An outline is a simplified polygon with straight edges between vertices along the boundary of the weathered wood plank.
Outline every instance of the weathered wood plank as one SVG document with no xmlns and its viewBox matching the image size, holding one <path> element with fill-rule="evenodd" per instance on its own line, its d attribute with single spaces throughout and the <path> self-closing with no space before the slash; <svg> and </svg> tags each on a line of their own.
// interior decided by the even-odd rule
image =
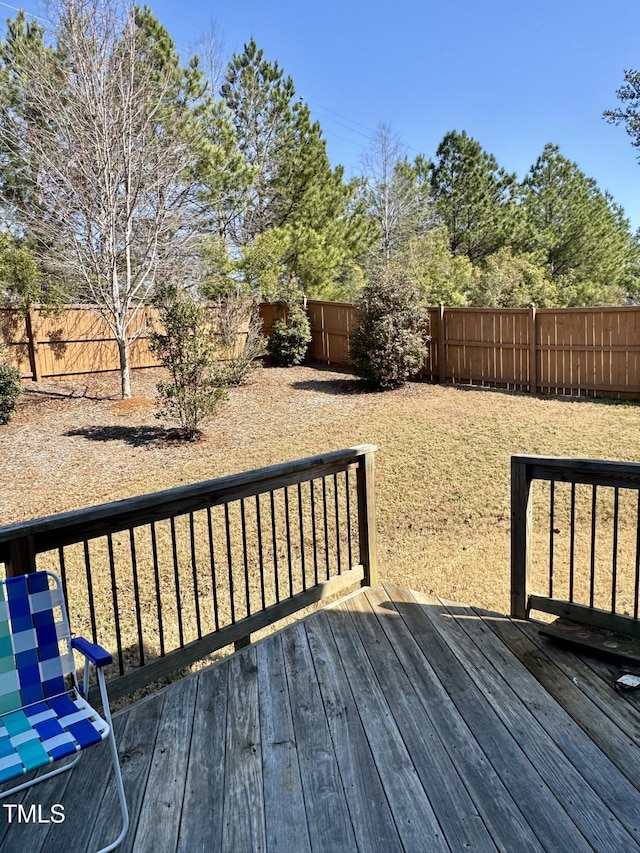
<svg viewBox="0 0 640 853">
<path fill-rule="evenodd" d="M 177 847 L 178 853 L 209 853 L 222 849 L 225 751 L 227 718 L 227 670 L 224 664 L 218 664 L 200 673 L 198 679 L 194 719 L 189 754 Z"/>
<path fill-rule="evenodd" d="M 532 712 L 536 719 L 596 794 L 607 806 L 638 844 L 640 840 L 640 795 L 610 760 L 547 690 L 540 690 L 541 682 L 534 678 L 529 670 L 520 665 L 519 659 L 496 635 L 476 610 L 456 606 L 449 609 L 460 619 L 458 623 L 491 662 L 491 666 L 505 677 L 510 687 Z M 575 685 L 563 677 L 565 691 L 575 690 Z M 491 623 L 510 621 L 503 617 L 491 618 L 487 615 L 486 620 Z M 560 674 L 547 658 L 545 667 L 555 674 Z M 511 630 L 505 625 L 505 630 Z"/>
<path fill-rule="evenodd" d="M 542 849 L 584 851 L 592 849 L 563 809 L 559 806 L 556 798 L 510 729 L 493 710 L 488 699 L 471 678 L 469 671 L 454 654 L 448 639 L 442 636 L 429 617 L 432 600 L 390 584 L 384 584 L 386 589 L 450 697 L 486 756 L 517 803 L 524 817 L 540 842 Z"/>
<path fill-rule="evenodd" d="M 311 850 L 298 756 L 289 697 L 281 635 L 277 634 L 256 647 L 258 674 L 259 704 L 267 847 L 268 851 L 294 851 L 304 853 Z"/>
<path fill-rule="evenodd" d="M 135 850 L 134 843 L 135 832 L 145 793 L 153 756 L 157 734 L 164 709 L 166 691 L 162 691 L 134 705 L 124 713 L 119 713 L 114 719 L 117 743 L 130 821 L 130 830 L 117 851 L 127 853 Z M 108 787 L 105 793 L 87 850 L 96 850 L 114 840 L 119 832 L 121 816 L 120 807 L 113 775 L 111 774 Z M 70 850 L 74 849 L 72 841 L 65 849 Z M 121 722 L 125 726 L 119 734 Z"/>
<path fill-rule="evenodd" d="M 188 763 L 188 754 L 193 722 L 197 683 L 195 679 L 186 678 L 166 692 L 162 716 L 158 727 L 147 784 L 136 830 L 129 840 L 132 851 L 174 850 L 176 846 Z"/>
<path fill-rule="evenodd" d="M 266 850 L 266 840 L 259 713 L 258 680 L 255 648 L 249 647 L 229 658 L 227 669 L 227 688 L 228 692 L 222 847 L 224 851 Z"/>
<path fill-rule="evenodd" d="M 524 622 L 512 623 L 498 619 L 487 622 L 505 645 L 513 651 L 541 685 L 547 690 L 631 782 L 640 788 L 637 770 L 638 766 L 640 735 L 640 718 L 636 709 L 632 707 L 583 661 L 577 656 L 542 639 L 538 634 L 538 625 Z M 547 661 L 554 665 L 548 666 Z"/>
<path fill-rule="evenodd" d="M 304 627 L 299 622 L 281 635 L 285 658 L 293 724 L 296 739 L 309 833 L 312 849 L 323 850 L 356 850 L 356 843 L 344 791 L 338 770 L 336 757 L 326 719 Z"/>
<path fill-rule="evenodd" d="M 571 647 L 575 650 L 580 650 L 597 655 L 612 657 L 636 663 L 640 662 L 640 639 L 632 636 L 620 634 L 613 631 L 560 618 L 551 624 L 541 626 L 539 630 L 541 635 Z M 636 621 L 635 625 L 640 636 L 640 626 Z"/>
<path fill-rule="evenodd" d="M 628 635 L 640 640 L 640 621 L 632 617 L 582 605 L 538 595 L 531 595 L 529 600 L 530 610 L 544 612 L 581 623 L 605 630 Z"/>
<path fill-rule="evenodd" d="M 353 599 L 331 610 L 326 614 L 353 693 L 357 700 L 358 709 L 381 780 L 404 848 L 408 851 L 432 851 L 449 849 L 431 804 L 423 788 L 413 762 L 383 694 L 366 652 L 355 632 L 348 611 Z"/>
<path fill-rule="evenodd" d="M 364 727 L 358 712 L 356 699 L 353 695 L 329 626 L 329 620 L 321 613 L 306 621 L 305 626 L 331 736 L 337 757 L 339 770 L 344 789 L 347 793 L 348 808 L 355 831 L 359 849 L 372 853 L 389 853 L 403 849 L 385 793 L 367 739 Z"/>
<path fill-rule="evenodd" d="M 520 618 L 526 618 L 529 610 L 528 596 L 530 591 L 531 577 L 532 498 L 532 482 L 527 465 L 517 457 L 512 457 L 511 462 L 511 615 Z"/>
<path fill-rule="evenodd" d="M 518 464 L 526 465 L 532 478 L 537 479 L 549 480 L 553 479 L 558 481 L 626 488 L 640 488 L 640 463 L 602 460 L 539 456 L 533 455 L 518 455 L 511 458 Z"/>
<path fill-rule="evenodd" d="M 634 849 L 635 841 L 545 730 L 532 712 L 473 641 L 463 627 L 450 617 L 443 606 L 427 596 L 420 595 L 420 600 L 429 606 L 425 608 L 426 614 L 461 663 L 466 666 L 473 681 L 490 703 L 491 707 L 513 734 L 541 774 L 561 806 L 569 810 L 571 818 L 584 836 L 597 850 L 614 852 L 621 849 Z M 586 762 L 590 753 L 586 737 L 576 746 L 584 748 L 582 760 Z M 515 673 L 509 672 L 510 679 Z M 465 608 L 460 608 L 462 616 Z M 572 804 L 580 804 L 572 808 Z"/>
<path fill-rule="evenodd" d="M 365 649 L 387 702 L 411 757 L 423 787 L 430 801 L 447 843 L 453 849 L 496 850 L 495 846 L 477 809 L 458 773 L 446 743 L 448 732 L 442 740 L 425 709 L 415 687 L 400 664 L 396 651 L 381 630 L 380 625 L 365 596 L 359 596 L 351 600 L 351 619 Z M 396 646 L 403 638 L 397 635 Z"/>
<path fill-rule="evenodd" d="M 468 728 L 462 716 L 447 693 L 399 612 L 383 589 L 379 587 L 366 592 L 366 597 L 377 617 L 380 625 L 419 697 L 442 742 L 454 761 L 457 772 L 473 800 L 492 838 L 500 849 L 539 850 L 540 846 L 535 834 L 525 821 L 510 791 L 503 783 Z"/>
</svg>

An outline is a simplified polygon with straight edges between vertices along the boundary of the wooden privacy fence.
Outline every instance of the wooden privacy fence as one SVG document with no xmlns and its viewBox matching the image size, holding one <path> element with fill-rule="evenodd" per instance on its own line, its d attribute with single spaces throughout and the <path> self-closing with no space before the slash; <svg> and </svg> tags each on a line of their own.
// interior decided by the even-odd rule
<svg viewBox="0 0 640 853">
<path fill-rule="evenodd" d="M 61 575 L 73 629 L 113 651 L 115 663 L 110 669 L 110 694 L 114 699 L 166 676 L 231 643 L 243 645 L 250 641 L 250 634 L 351 585 L 377 583 L 374 483 L 374 446 L 364 445 L 152 494 L 0 528 L 0 559 L 8 576 L 45 568 Z"/>
<path fill-rule="evenodd" d="M 511 608 L 513 617 L 527 618 L 531 610 L 553 614 L 585 624 L 640 638 L 640 463 L 634 463 L 532 456 L 513 456 L 511 465 Z"/>
<path fill-rule="evenodd" d="M 640 398 L 640 306 L 627 307 L 558 309 L 431 308 L 429 356 L 422 371 L 422 376 L 433 381 L 496 387 L 534 393 L 627 398 Z M 308 301 L 308 309 L 313 337 L 309 357 L 331 364 L 349 365 L 349 334 L 357 326 L 357 310 L 353 304 Z M 262 310 L 267 330 L 275 314 L 275 306 L 267 305 Z"/>
</svg>

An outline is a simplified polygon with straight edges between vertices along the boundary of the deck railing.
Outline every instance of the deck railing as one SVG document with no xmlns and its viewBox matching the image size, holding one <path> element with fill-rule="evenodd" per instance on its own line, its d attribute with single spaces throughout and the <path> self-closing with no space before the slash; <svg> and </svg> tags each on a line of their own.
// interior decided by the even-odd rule
<svg viewBox="0 0 640 853">
<path fill-rule="evenodd" d="M 639 600 L 640 592 L 640 464 L 634 463 L 532 456 L 513 456 L 511 466 L 511 608 L 513 617 L 527 618 L 531 611 L 553 614 L 579 622 L 640 638 Z M 535 481 L 537 497 L 534 505 L 533 493 Z"/>
<path fill-rule="evenodd" d="M 0 557 L 8 576 L 48 567 L 62 575 L 72 627 L 113 651 L 115 661 L 109 684 L 114 699 L 164 677 L 232 643 L 238 647 L 249 642 L 251 634 L 353 584 L 374 585 L 377 581 L 374 484 L 374 446 L 364 445 L 165 491 L 0 528 Z"/>
</svg>

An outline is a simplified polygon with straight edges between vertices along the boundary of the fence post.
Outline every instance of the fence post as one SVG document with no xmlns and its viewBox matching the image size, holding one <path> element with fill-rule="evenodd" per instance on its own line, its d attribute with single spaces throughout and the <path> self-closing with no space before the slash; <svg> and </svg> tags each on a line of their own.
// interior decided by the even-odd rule
<svg viewBox="0 0 640 853">
<path fill-rule="evenodd" d="M 365 575 L 362 582 L 362 586 L 376 586 L 379 582 L 377 556 L 375 505 L 374 476 L 375 476 L 374 451 L 369 451 L 359 458 L 357 473 L 358 523 L 359 537 L 359 555 L 360 563 L 364 568 Z"/>
<path fill-rule="evenodd" d="M 536 328 L 536 306 L 532 303 L 529 309 L 529 391 L 533 394 L 537 394 L 537 351 Z"/>
<path fill-rule="evenodd" d="M 25 324 L 27 339 L 28 354 L 32 375 L 32 381 L 39 382 L 41 377 L 40 367 L 38 357 L 37 342 L 34 334 L 33 309 L 30 305 L 25 315 Z"/>
<path fill-rule="evenodd" d="M 528 463 L 514 455 L 511 459 L 511 615 L 515 618 L 528 619 L 529 607 L 528 600 L 530 588 L 531 570 L 532 508 L 532 480 Z"/>
<path fill-rule="evenodd" d="M 444 381 L 445 377 L 445 308 L 443 303 L 441 302 L 439 306 L 439 324 L 438 347 L 438 381 L 441 385 Z"/>
</svg>

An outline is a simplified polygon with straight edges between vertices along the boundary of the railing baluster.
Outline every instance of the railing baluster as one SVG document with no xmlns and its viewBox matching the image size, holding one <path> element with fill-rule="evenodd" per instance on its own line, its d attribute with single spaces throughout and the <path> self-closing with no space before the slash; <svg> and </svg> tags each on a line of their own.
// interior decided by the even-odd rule
<svg viewBox="0 0 640 853">
<path fill-rule="evenodd" d="M 112 598 L 113 606 L 114 622 L 116 637 L 116 643 L 119 673 L 121 676 L 124 672 L 124 665 L 122 645 L 120 624 L 115 564 L 112 535 L 108 534 L 107 539 Z"/>
<path fill-rule="evenodd" d="M 312 529 L 312 542 L 313 552 L 314 574 L 315 583 L 317 584 L 319 576 L 318 571 L 317 537 L 316 516 L 315 493 L 315 481 L 311 480 L 309 484 L 310 488 L 311 513 Z"/>
<path fill-rule="evenodd" d="M 323 515 L 324 544 L 325 552 L 325 564 L 326 578 L 328 579 L 330 575 L 330 550 L 329 541 L 328 518 L 327 496 L 326 477 L 322 477 L 322 493 Z"/>
<path fill-rule="evenodd" d="M 156 596 L 156 601 L 158 628 L 159 633 L 160 655 L 165 656 L 165 644 L 163 623 L 162 616 L 162 600 L 158 557 L 157 538 L 155 523 L 152 522 L 150 526 L 152 553 L 152 558 L 154 573 L 154 577 Z"/>
<path fill-rule="evenodd" d="M 69 607 L 67 587 L 66 565 L 65 562 L 64 549 L 61 545 L 58 549 L 59 558 L 60 574 L 62 582 L 64 602 L 67 613 L 69 613 Z"/>
<path fill-rule="evenodd" d="M 293 579 L 292 556 L 292 549 L 290 523 L 290 511 L 289 502 L 288 487 L 284 487 L 285 512 L 286 522 L 286 540 L 287 548 L 288 570 L 289 592 L 289 597 L 293 596 Z"/>
<path fill-rule="evenodd" d="M 554 556 L 555 516 L 555 480 L 550 480 L 550 502 L 549 525 L 549 598 L 553 597 Z"/>
<path fill-rule="evenodd" d="M 247 545 L 246 523 L 245 504 L 244 499 L 240 500 L 241 518 L 241 524 L 243 551 L 244 578 L 245 584 L 245 593 L 246 615 L 251 615 L 251 609 L 249 579 L 248 552 Z"/>
<path fill-rule="evenodd" d="M 574 602 L 574 583 L 575 561 L 575 521 L 576 499 L 576 483 L 571 483 L 571 498 L 570 521 L 570 552 L 569 575 L 569 601 Z"/>
<path fill-rule="evenodd" d="M 229 587 L 230 607 L 231 623 L 235 624 L 236 620 L 235 615 L 235 608 L 234 585 L 232 562 L 232 557 L 230 533 L 229 508 L 229 504 L 225 503 L 224 508 L 225 528 L 226 544 L 228 567 L 228 577 Z"/>
<path fill-rule="evenodd" d="M 145 657 L 143 639 L 143 632 L 141 618 L 141 613 L 139 589 L 139 584 L 137 568 L 137 562 L 134 533 L 134 528 L 129 529 L 130 550 L 134 587 L 134 592 L 136 608 L 136 619 L 138 638 L 138 642 L 140 666 L 144 666 Z"/>
<path fill-rule="evenodd" d="M 271 531 L 272 529 L 272 546 L 274 569 L 275 599 L 278 604 L 280 601 L 279 575 L 278 558 L 275 508 L 274 493 L 271 489 L 270 493 Z"/>
<path fill-rule="evenodd" d="M 260 495 L 255 495 L 256 509 L 257 538 L 258 542 L 258 554 L 260 579 L 261 597 L 262 609 L 266 608 L 265 580 L 264 575 L 264 562 L 261 521 L 260 500 Z"/>
<path fill-rule="evenodd" d="M 636 524 L 636 543 L 635 566 L 634 600 L 633 611 L 634 619 L 638 619 L 640 588 L 640 491 L 639 489 L 637 499 Z"/>
<path fill-rule="evenodd" d="M 612 557 L 612 583 L 611 606 L 611 612 L 616 613 L 616 598 L 617 576 L 618 546 L 619 501 L 619 487 L 614 488 L 614 507 Z"/>
<path fill-rule="evenodd" d="M 595 574 L 596 544 L 597 490 L 597 484 L 592 484 L 592 500 L 591 523 L 591 545 L 590 568 L 590 580 L 589 605 L 592 609 L 594 605 L 595 587 Z"/>
<path fill-rule="evenodd" d="M 349 570 L 353 567 L 352 531 L 351 520 L 350 482 L 349 472 L 347 469 L 345 473 L 346 510 L 347 539 Z"/>
<path fill-rule="evenodd" d="M 93 642 L 98 643 L 97 635 L 97 631 L 95 611 L 95 605 L 92 579 L 90 563 L 89 542 L 85 538 L 84 543 L 84 552 L 85 572 L 87 583 L 88 604 L 89 604 L 91 627 Z"/>
<path fill-rule="evenodd" d="M 184 645 L 184 635 L 182 613 L 181 593 L 180 588 L 179 565 L 177 551 L 177 547 L 175 523 L 175 517 L 171 517 L 170 522 L 170 527 L 172 547 L 172 554 L 174 570 L 174 576 L 179 637 L 179 645 L 181 649 Z"/>
<path fill-rule="evenodd" d="M 195 543 L 194 516 L 193 511 L 189 515 L 190 543 L 192 570 L 194 597 L 194 601 L 196 620 L 197 634 L 199 640 L 202 636 L 202 630 L 200 608 L 198 582 L 197 563 Z"/>
<path fill-rule="evenodd" d="M 213 525 L 212 520 L 211 508 L 207 506 L 207 520 L 210 560 L 211 570 L 212 592 L 214 624 L 216 632 L 220 629 L 219 620 L 219 614 L 217 588 L 217 584 L 215 560 Z"/>
<path fill-rule="evenodd" d="M 299 526 L 301 571 L 302 579 L 302 589 L 307 590 L 306 573 L 305 551 L 304 532 L 303 507 L 301 483 L 297 483 L 298 506 Z"/>
<path fill-rule="evenodd" d="M 333 474 L 334 488 L 335 513 L 336 533 L 336 546 L 337 568 L 337 573 L 342 574 L 341 554 L 340 533 L 340 518 L 339 511 L 338 488 L 338 483 L 337 474 Z"/>
</svg>

